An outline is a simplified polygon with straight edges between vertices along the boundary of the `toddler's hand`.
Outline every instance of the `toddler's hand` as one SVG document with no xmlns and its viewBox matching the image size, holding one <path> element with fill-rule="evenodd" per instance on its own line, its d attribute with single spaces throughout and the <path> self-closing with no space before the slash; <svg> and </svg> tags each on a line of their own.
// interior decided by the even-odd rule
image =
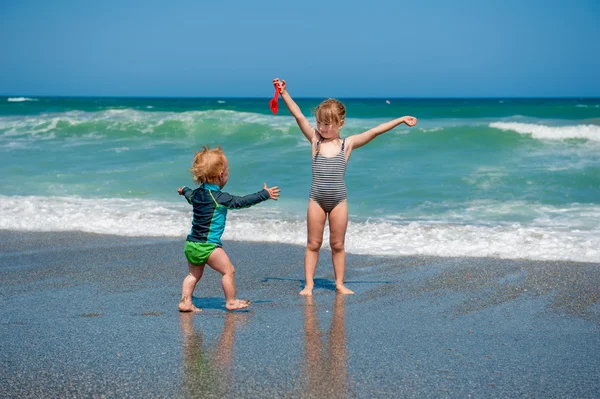
<svg viewBox="0 0 600 399">
<path fill-rule="evenodd" d="M 285 80 L 280 80 L 279 78 L 275 78 L 274 80 L 273 78 L 273 84 L 278 85 L 280 94 L 284 94 L 286 90 L 286 84 Z"/>
<path fill-rule="evenodd" d="M 266 183 L 264 183 L 264 189 L 265 189 L 269 192 L 270 198 L 270 199 L 275 200 L 280 196 L 280 190 L 278 186 L 273 186 L 275 187 L 268 188 Z"/>
<path fill-rule="evenodd" d="M 185 186 L 182 187 L 177 190 L 179 194 L 179 195 L 183 195 L 183 190 L 187 187 Z"/>
<path fill-rule="evenodd" d="M 416 125 L 417 123 L 417 118 L 410 116 L 405 116 L 404 119 L 405 124 L 410 127 L 412 127 Z"/>
</svg>

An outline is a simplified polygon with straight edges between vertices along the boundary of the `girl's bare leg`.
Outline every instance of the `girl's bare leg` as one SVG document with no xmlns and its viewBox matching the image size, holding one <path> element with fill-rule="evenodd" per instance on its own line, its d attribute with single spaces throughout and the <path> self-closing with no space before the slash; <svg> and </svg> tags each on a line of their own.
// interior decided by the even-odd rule
<svg viewBox="0 0 600 399">
<path fill-rule="evenodd" d="M 335 283 L 337 292 L 344 294 L 353 294 L 354 292 L 344 286 L 344 280 L 346 259 L 345 246 L 345 238 L 348 221 L 348 206 L 347 201 L 341 201 L 329 214 L 330 240 L 330 244 L 332 252 L 332 260 L 336 282 Z"/>
<path fill-rule="evenodd" d="M 234 277 L 235 275 L 235 269 L 225 251 L 221 248 L 216 248 L 211 254 L 208 259 L 207 264 L 216 271 L 222 274 L 222 285 L 226 302 L 226 309 L 231 310 L 236 310 L 245 308 L 249 306 L 249 301 L 245 300 L 240 300 L 236 298 L 236 290 Z"/>
<path fill-rule="evenodd" d="M 192 296 L 196 285 L 201 278 L 203 274 L 204 269 L 204 265 L 201 266 L 193 265 L 188 262 L 189 268 L 189 273 L 184 280 L 182 286 L 182 297 L 178 307 L 181 312 L 198 312 L 202 311 L 192 303 Z"/>
<path fill-rule="evenodd" d="M 307 212 L 307 243 L 304 260 L 305 280 L 305 287 L 300 293 L 300 295 L 312 295 L 314 287 L 314 277 L 320 249 L 323 241 L 323 232 L 327 215 L 319 205 L 313 200 L 309 198 L 309 202 Z"/>
</svg>

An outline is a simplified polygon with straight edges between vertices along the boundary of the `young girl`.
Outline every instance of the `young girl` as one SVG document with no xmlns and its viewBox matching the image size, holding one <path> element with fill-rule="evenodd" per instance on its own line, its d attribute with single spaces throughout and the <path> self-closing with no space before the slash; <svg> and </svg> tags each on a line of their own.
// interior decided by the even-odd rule
<svg viewBox="0 0 600 399">
<path fill-rule="evenodd" d="M 189 274 L 184 280 L 182 286 L 182 297 L 178 307 L 181 312 L 197 312 L 201 311 L 192 302 L 192 294 L 198 282 L 201 278 L 206 264 L 218 272 L 222 274 L 222 286 L 225 296 L 226 302 L 225 306 L 227 310 L 236 310 L 248 307 L 249 301 L 237 299 L 234 277 L 235 269 L 228 256 L 222 247 L 221 237 L 224 232 L 227 210 L 245 208 L 270 199 L 277 200 L 280 194 L 280 190 L 277 186 L 269 188 L 264 183 L 264 189 L 256 193 L 240 197 L 231 195 L 220 190 L 228 183 L 229 171 L 228 161 L 221 148 L 211 149 L 205 146 L 202 151 L 196 153 L 191 170 L 195 182 L 201 186 L 194 190 L 185 186 L 178 189 L 179 194 L 184 196 L 193 207 L 192 229 L 187 237 L 184 251 L 189 267 Z"/>
<path fill-rule="evenodd" d="M 354 294 L 351 290 L 344 286 L 345 260 L 345 237 L 348 221 L 348 206 L 346 198 L 345 173 L 347 163 L 353 150 L 362 147 L 378 136 L 403 123 L 410 127 L 415 126 L 418 120 L 411 116 L 405 116 L 382 124 L 364 132 L 342 139 L 339 134 L 345 122 L 346 112 L 345 107 L 339 100 L 329 99 L 322 102 L 315 110 L 317 128 L 312 127 L 288 92 L 285 80 L 275 79 L 273 81 L 290 112 L 294 117 L 303 134 L 312 145 L 312 179 L 307 214 L 307 243 L 304 262 L 306 284 L 300 295 L 312 295 L 314 284 L 314 275 L 323 239 L 323 233 L 326 219 L 329 218 L 330 242 L 335 279 L 336 291 L 343 294 Z"/>
</svg>

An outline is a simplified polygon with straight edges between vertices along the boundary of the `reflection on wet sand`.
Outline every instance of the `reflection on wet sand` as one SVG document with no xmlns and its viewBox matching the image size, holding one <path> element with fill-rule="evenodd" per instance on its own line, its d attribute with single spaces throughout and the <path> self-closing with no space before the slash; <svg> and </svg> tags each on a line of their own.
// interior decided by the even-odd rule
<svg viewBox="0 0 600 399">
<path fill-rule="evenodd" d="M 304 312 L 305 320 L 304 326 L 305 332 L 305 363 L 307 382 L 304 396 L 321 398 L 330 397 L 349 397 L 347 378 L 347 345 L 345 325 L 345 313 L 344 304 L 345 296 L 338 294 L 335 298 L 334 307 L 330 326 L 324 345 L 321 339 L 321 333 L 318 326 L 318 314 L 314 296 L 305 296 L 305 308 Z"/>
<path fill-rule="evenodd" d="M 180 324 L 183 341 L 183 352 L 184 368 L 182 389 L 185 397 L 190 398 L 224 397 L 232 386 L 232 375 L 231 370 L 236 326 L 247 318 L 247 314 L 235 313 L 226 313 L 223 330 L 217 341 L 216 347 L 208 350 L 204 348 L 204 338 L 202 332 L 194 326 L 194 315 L 190 313 L 180 313 Z"/>
</svg>

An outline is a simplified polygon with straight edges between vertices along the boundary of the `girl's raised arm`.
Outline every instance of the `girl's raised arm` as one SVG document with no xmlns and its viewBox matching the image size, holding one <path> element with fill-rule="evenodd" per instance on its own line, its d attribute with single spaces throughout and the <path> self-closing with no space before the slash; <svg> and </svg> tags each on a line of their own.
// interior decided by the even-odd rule
<svg viewBox="0 0 600 399">
<path fill-rule="evenodd" d="M 308 120 L 302 113 L 299 107 L 291 97 L 287 91 L 286 86 L 285 80 L 281 80 L 277 78 L 273 80 L 273 83 L 279 87 L 279 92 L 287 107 L 290 112 L 295 119 L 302 132 L 307 139 L 312 143 L 315 136 L 315 128 L 311 126 Z"/>
<path fill-rule="evenodd" d="M 376 137 L 391 130 L 399 125 L 403 123 L 410 127 L 417 125 L 417 119 L 411 116 L 405 116 L 388 122 L 386 122 L 375 127 L 362 133 L 351 136 L 346 140 L 350 142 L 349 143 L 351 150 L 362 147 L 371 141 Z"/>
</svg>

